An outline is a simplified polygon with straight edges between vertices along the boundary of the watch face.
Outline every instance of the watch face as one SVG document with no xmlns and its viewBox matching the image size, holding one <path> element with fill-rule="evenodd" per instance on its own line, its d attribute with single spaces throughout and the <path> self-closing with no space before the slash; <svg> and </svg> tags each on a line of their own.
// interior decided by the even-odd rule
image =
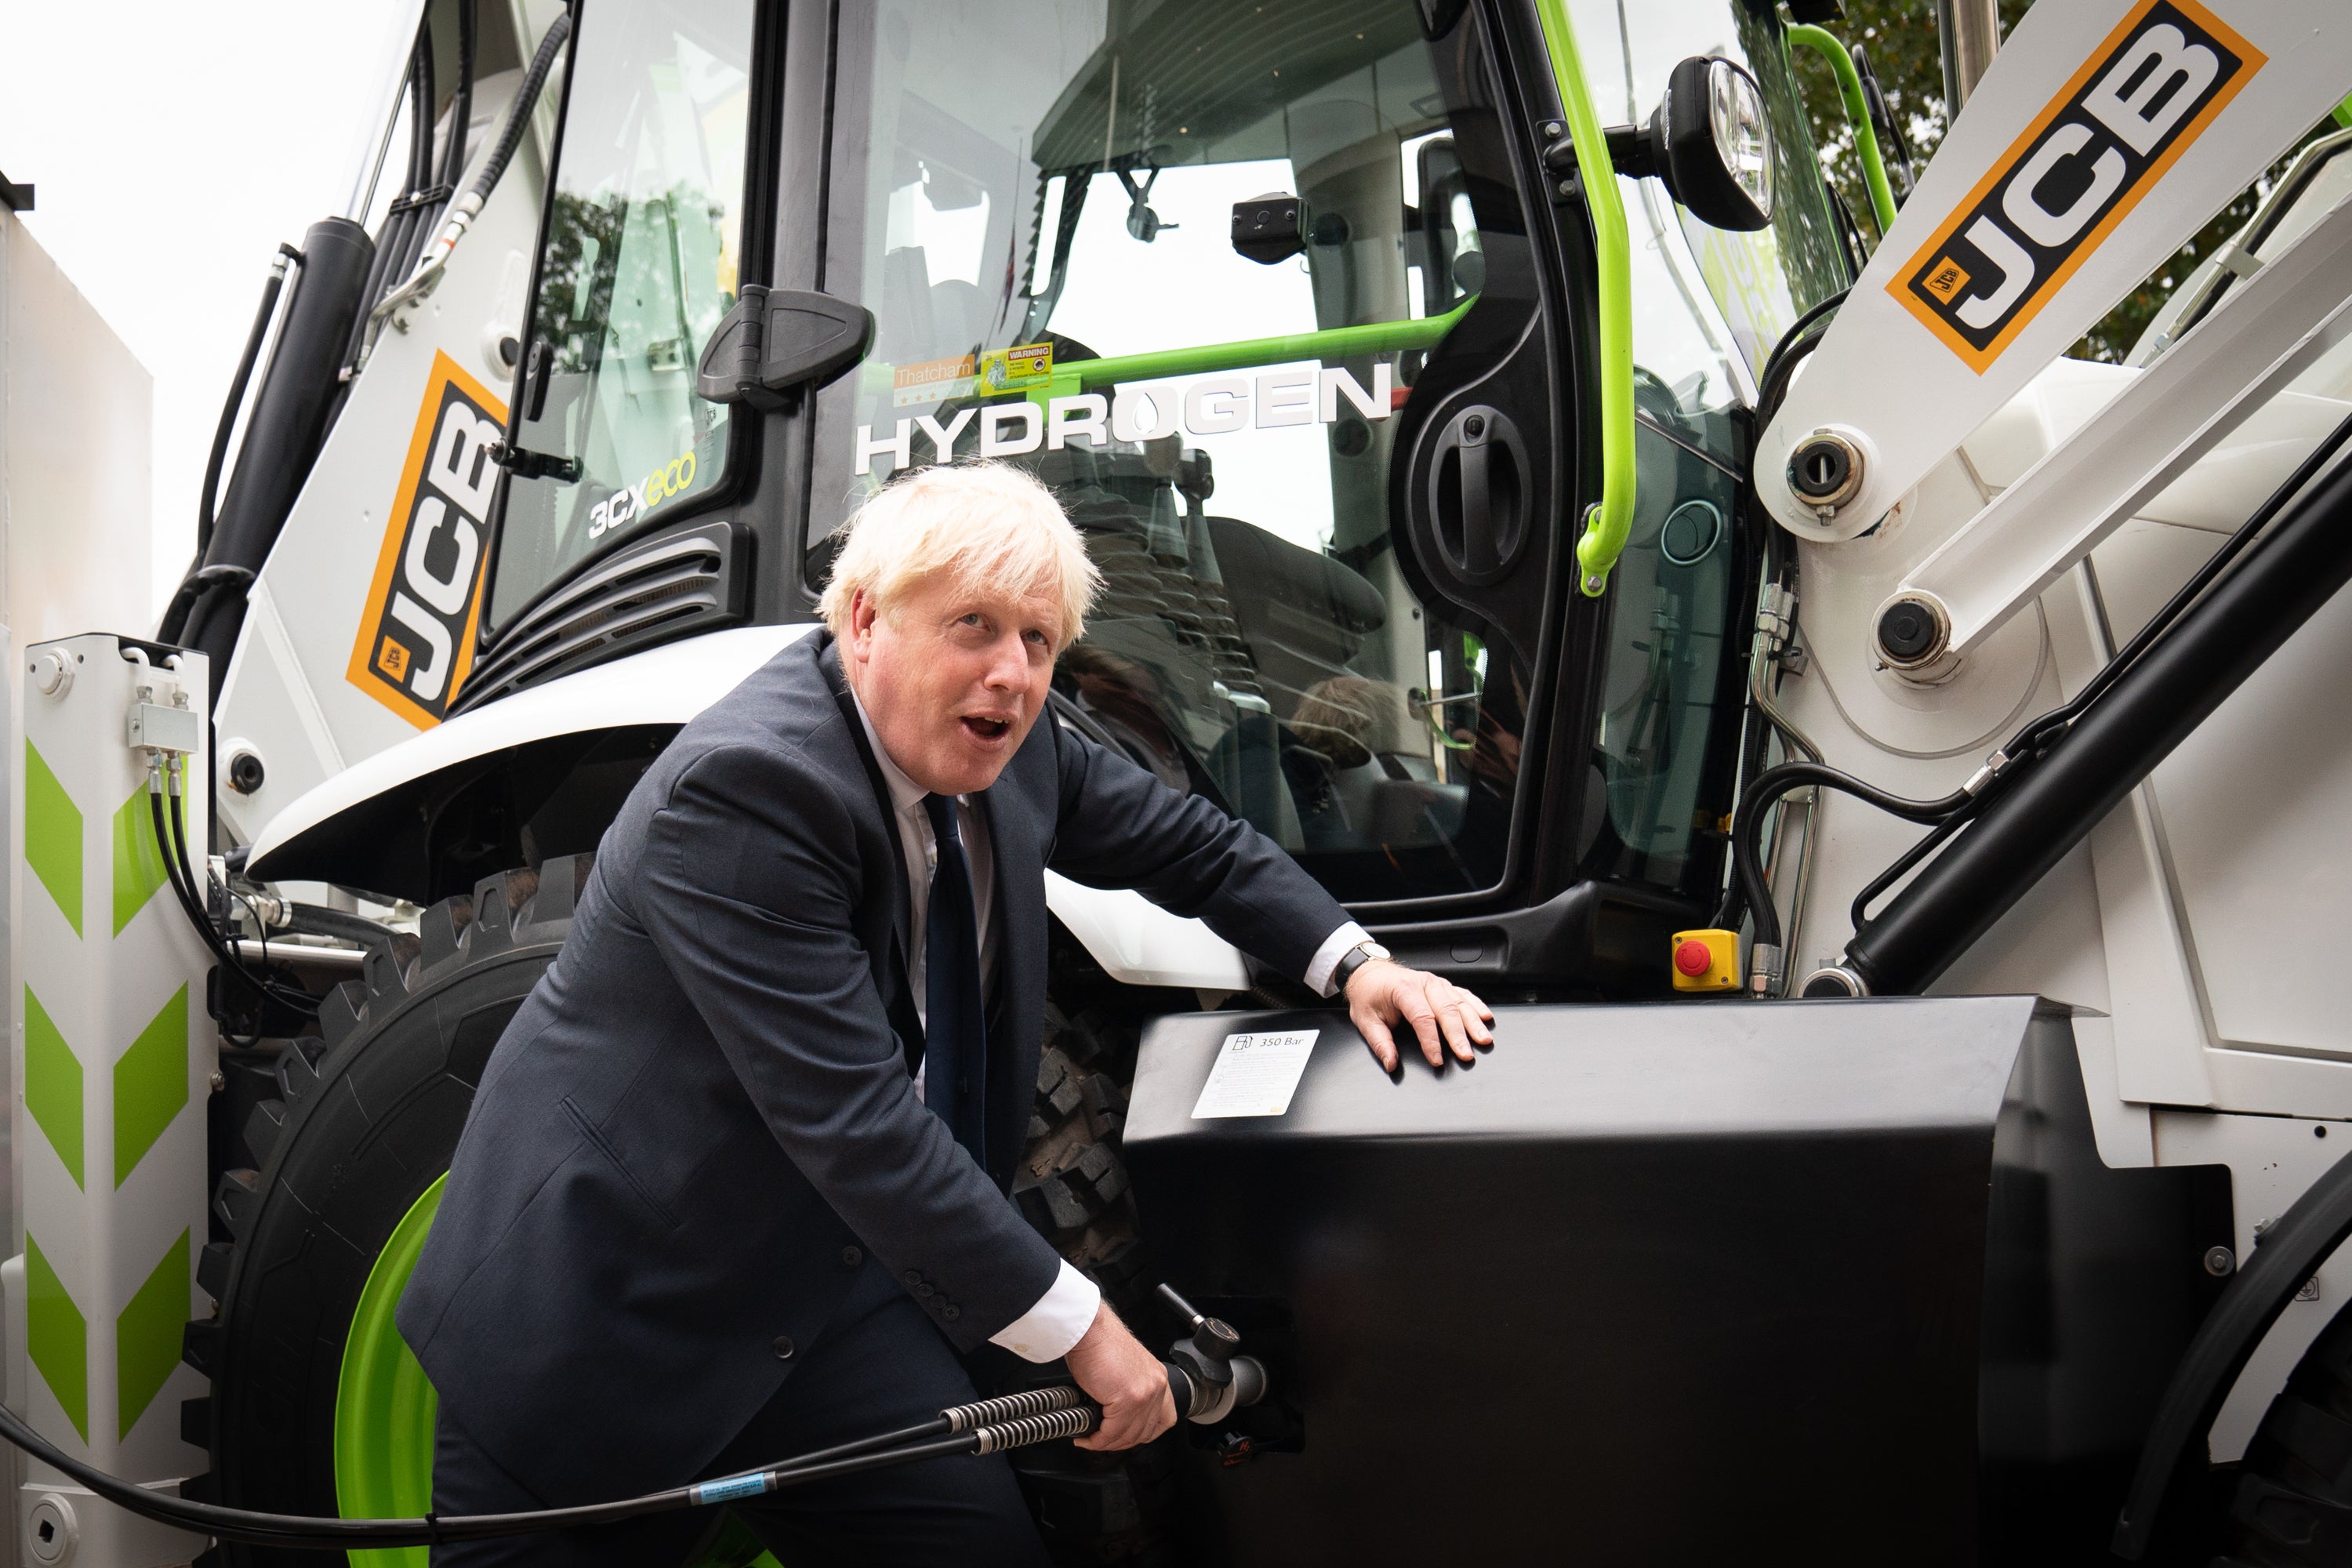
<svg viewBox="0 0 2352 1568">
<path fill-rule="evenodd" d="M 1358 951 L 1361 952 L 1369 961 L 1391 961 L 1392 956 L 1390 951 L 1377 942 L 1368 942 L 1359 944 Z"/>
</svg>

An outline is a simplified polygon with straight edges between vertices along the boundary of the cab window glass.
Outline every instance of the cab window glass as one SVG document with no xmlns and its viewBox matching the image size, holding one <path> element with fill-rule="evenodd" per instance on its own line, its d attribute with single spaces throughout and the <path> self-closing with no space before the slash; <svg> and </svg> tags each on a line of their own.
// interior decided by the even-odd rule
<svg viewBox="0 0 2352 1568">
<path fill-rule="evenodd" d="M 699 351 L 737 295 L 753 0 L 651 0 L 580 6 L 562 138 L 529 338 L 516 444 L 550 460 L 551 473 L 510 482 L 490 599 L 491 623 L 501 622 L 583 557 L 637 531 L 722 478 L 730 410 L 692 395 Z"/>
<path fill-rule="evenodd" d="M 1773 346 L 1800 313 L 1847 285 L 1846 262 L 1777 17 L 1744 0 L 1570 0 L 1593 95 L 1605 116 L 1628 123 L 1649 118 L 1675 64 L 1693 55 L 1722 56 L 1748 67 L 1761 87 L 1776 145 L 1771 225 L 1752 234 L 1711 228 L 1674 202 L 1657 179 L 1619 179 L 1632 235 L 1637 489 L 1631 536 L 1609 590 L 1612 605 L 1594 761 L 1599 807 L 1588 811 L 1585 863 L 1597 873 L 1672 888 L 1684 884 L 1714 815 L 1701 800 L 1713 743 L 1734 727 L 1738 691 L 1725 689 L 1731 584 L 1736 566 L 1738 477 L 1748 465 L 1747 409 Z"/>
<path fill-rule="evenodd" d="M 1056 489 L 1106 580 L 1085 638 L 1063 656 L 1056 685 L 1089 724 L 1174 786 L 1205 795 L 1268 832 L 1345 900 L 1370 900 L 1465 892 L 1500 879 L 1529 676 L 1499 637 L 1433 598 L 1391 534 L 1390 469 L 1397 419 L 1427 354 L 1469 309 L 1495 264 L 1530 268 L 1515 192 L 1493 169 L 1466 179 L 1455 117 L 1495 112 L 1471 52 L 1427 40 L 1414 0 L 1310 5 L 885 4 L 843 10 L 842 70 L 869 84 L 859 128 L 837 137 L 827 288 L 866 302 L 878 319 L 874 354 L 821 403 L 814 539 L 892 471 L 977 455 L 1023 464 Z"/>
</svg>

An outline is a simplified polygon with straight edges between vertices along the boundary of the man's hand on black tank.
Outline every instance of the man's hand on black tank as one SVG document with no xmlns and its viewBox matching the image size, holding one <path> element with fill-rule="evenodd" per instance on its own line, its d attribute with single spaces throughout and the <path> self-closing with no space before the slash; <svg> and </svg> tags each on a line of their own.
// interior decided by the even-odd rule
<svg viewBox="0 0 2352 1568">
<path fill-rule="evenodd" d="M 1349 979 L 1345 992 L 1350 1016 L 1385 1071 L 1397 1071 L 1399 1058 L 1392 1028 L 1400 1021 L 1410 1023 L 1432 1068 L 1443 1068 L 1447 1047 L 1465 1064 L 1474 1059 L 1476 1047 L 1493 1043 L 1491 1009 L 1472 993 L 1436 975 L 1405 967 L 1391 961 L 1376 960 L 1361 964 Z"/>
<path fill-rule="evenodd" d="M 1131 1447 L 1151 1440 L 1173 1426 L 1176 1416 L 1164 1363 L 1136 1340 L 1107 1303 L 1102 1303 L 1087 1332 L 1066 1355 L 1066 1364 L 1078 1385 L 1103 1408 L 1102 1421 L 1095 1433 L 1076 1440 L 1077 1447 L 1104 1451 Z"/>
</svg>

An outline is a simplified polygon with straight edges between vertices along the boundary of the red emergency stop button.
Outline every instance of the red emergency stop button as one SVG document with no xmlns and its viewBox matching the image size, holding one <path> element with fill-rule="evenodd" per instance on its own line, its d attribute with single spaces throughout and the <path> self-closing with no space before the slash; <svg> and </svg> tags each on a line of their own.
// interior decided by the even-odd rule
<svg viewBox="0 0 2352 1568">
<path fill-rule="evenodd" d="M 1675 967 L 1682 974 L 1696 979 L 1706 974 L 1711 966 L 1713 960 L 1711 952 L 1706 943 L 1696 939 L 1688 939 L 1679 943 L 1676 948 L 1674 960 Z"/>
</svg>

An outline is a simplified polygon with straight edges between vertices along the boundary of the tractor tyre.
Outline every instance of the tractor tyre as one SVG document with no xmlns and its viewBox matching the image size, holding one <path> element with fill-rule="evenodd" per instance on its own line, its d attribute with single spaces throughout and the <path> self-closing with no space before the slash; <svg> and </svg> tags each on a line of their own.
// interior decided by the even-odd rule
<svg viewBox="0 0 2352 1568">
<path fill-rule="evenodd" d="M 1154 1284 L 1119 1144 L 1134 1071 L 1139 1029 L 1100 1009 L 1066 1010 L 1066 1000 L 1048 997 L 1037 1087 L 1024 1154 L 1012 1183 L 1014 1199 L 1031 1224 L 1101 1287 L 1113 1310 L 1148 1343 L 1170 1324 L 1150 1295 Z M 1173 1432 L 1149 1445 L 1119 1454 L 1099 1454 L 1060 1444 L 1016 1450 L 1011 1458 L 1054 1561 L 1065 1568 L 1112 1563 L 1146 1568 L 1175 1560 L 1173 1527 L 1180 1434 Z"/>
<path fill-rule="evenodd" d="M 509 1022 L 559 950 L 592 859 L 585 854 L 485 879 L 471 897 L 447 900 L 425 911 L 417 935 L 370 952 L 362 980 L 342 984 L 320 1006 L 322 1037 L 290 1041 L 277 1062 L 279 1098 L 259 1105 L 244 1133 L 261 1167 L 224 1172 L 212 1198 L 215 1229 L 233 1238 L 205 1247 L 199 1282 L 218 1304 L 213 1316 L 187 1325 L 184 1359 L 212 1380 L 212 1394 L 183 1408 L 184 1436 L 208 1449 L 213 1468 L 202 1489 L 208 1500 L 240 1508 L 301 1515 L 338 1514 L 336 1445 L 339 1393 L 355 1312 L 387 1242 L 446 1170 L 485 1063 Z M 319 1554 L 229 1544 L 225 1561 L 255 1568 L 313 1568 Z M 384 1559 L 425 1561 L 422 1550 Z M 429 1463 L 429 1406 L 423 1429 Z"/>
<path fill-rule="evenodd" d="M 2273 1399 L 2247 1449 L 2228 1510 L 2233 1543 L 2228 1553 L 2212 1559 L 2213 1568 L 2338 1568 L 2352 1561 L 2352 1307 L 2347 1307 L 2310 1343 L 2286 1384 Z"/>
</svg>

